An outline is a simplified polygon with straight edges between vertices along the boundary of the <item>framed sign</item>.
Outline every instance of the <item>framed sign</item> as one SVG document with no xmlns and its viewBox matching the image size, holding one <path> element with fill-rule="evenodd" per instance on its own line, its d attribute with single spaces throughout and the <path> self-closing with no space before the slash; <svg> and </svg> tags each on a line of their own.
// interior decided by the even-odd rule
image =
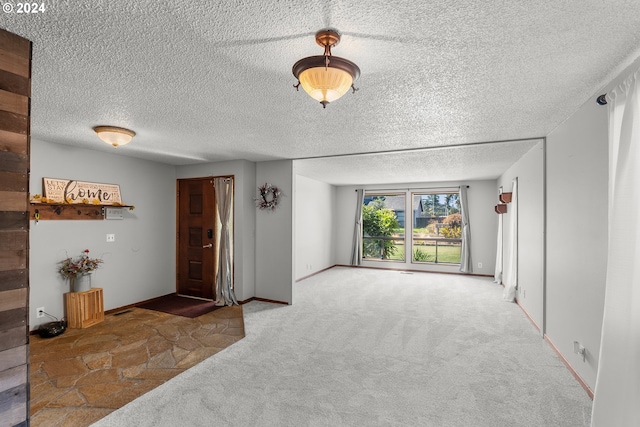
<svg viewBox="0 0 640 427">
<path fill-rule="evenodd" d="M 43 196 L 46 202 L 53 203 L 85 204 L 104 205 L 121 205 L 122 203 L 119 184 L 110 184 L 87 182 L 72 180 L 52 178 L 43 178 Z"/>
</svg>

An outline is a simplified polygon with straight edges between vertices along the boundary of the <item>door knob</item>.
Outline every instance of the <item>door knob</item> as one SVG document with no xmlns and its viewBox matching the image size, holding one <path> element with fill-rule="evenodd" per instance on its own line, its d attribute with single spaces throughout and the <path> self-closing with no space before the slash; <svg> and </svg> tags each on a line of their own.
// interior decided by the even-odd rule
<svg viewBox="0 0 640 427">
<path fill-rule="evenodd" d="M 203 248 L 211 248 L 212 246 L 211 242 L 210 244 L 204 245 Z"/>
</svg>

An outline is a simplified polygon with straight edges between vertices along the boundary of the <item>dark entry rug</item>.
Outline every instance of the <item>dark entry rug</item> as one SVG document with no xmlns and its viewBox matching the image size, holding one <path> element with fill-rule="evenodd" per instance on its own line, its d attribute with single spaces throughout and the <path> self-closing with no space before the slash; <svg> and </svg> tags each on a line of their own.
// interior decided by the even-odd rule
<svg viewBox="0 0 640 427">
<path fill-rule="evenodd" d="M 214 301 L 208 301 L 179 296 L 175 294 L 170 294 L 158 298 L 138 306 L 138 308 L 142 308 L 147 309 L 164 312 L 169 314 L 181 316 L 190 318 L 194 318 L 210 312 L 221 307 L 220 306 L 216 306 Z"/>
</svg>

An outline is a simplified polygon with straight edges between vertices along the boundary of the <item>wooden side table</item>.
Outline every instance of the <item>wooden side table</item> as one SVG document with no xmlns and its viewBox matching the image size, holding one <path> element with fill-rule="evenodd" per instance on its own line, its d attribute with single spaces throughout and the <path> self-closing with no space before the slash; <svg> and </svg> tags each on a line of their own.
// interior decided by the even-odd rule
<svg viewBox="0 0 640 427">
<path fill-rule="evenodd" d="M 92 288 L 91 290 L 83 292 L 70 292 L 65 294 L 65 298 L 67 314 L 68 328 L 86 328 L 101 322 L 104 320 L 103 288 Z"/>
</svg>

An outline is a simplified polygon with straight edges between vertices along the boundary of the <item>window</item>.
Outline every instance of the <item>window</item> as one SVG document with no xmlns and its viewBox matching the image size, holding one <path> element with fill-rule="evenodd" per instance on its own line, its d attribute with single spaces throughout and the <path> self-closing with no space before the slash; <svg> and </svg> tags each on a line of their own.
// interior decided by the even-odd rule
<svg viewBox="0 0 640 427">
<path fill-rule="evenodd" d="M 405 262 L 405 194 L 369 194 L 364 197 L 362 212 L 363 236 L 363 258 L 367 259 L 400 261 Z"/>
<path fill-rule="evenodd" d="M 461 254 L 461 221 L 459 193 L 448 193 L 412 193 L 413 220 L 412 235 L 412 261 L 418 263 L 428 262 L 435 263 L 460 264 Z"/>
<path fill-rule="evenodd" d="M 428 190 L 395 192 L 365 193 L 362 207 L 363 259 L 371 261 L 383 261 L 404 262 L 418 264 L 430 263 L 445 264 L 460 264 L 461 254 L 461 231 L 460 196 L 456 188 L 433 191 Z M 407 242 L 407 234 L 412 238 Z"/>
</svg>

